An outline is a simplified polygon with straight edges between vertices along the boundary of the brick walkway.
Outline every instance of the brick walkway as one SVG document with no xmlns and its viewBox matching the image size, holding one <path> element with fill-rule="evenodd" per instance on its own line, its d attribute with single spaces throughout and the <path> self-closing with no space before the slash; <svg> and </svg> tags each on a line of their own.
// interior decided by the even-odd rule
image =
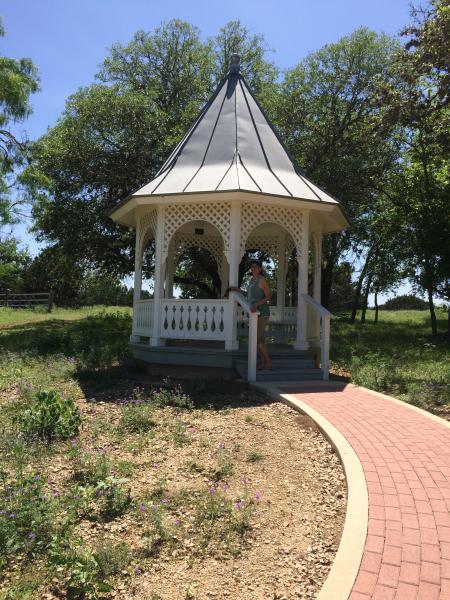
<svg viewBox="0 0 450 600">
<path fill-rule="evenodd" d="M 295 389 L 287 388 L 281 390 L 297 397 L 320 413 L 346 437 L 360 459 L 366 478 L 369 502 L 368 529 L 363 555 L 358 575 L 349 598 L 355 600 L 450 600 L 450 428 L 404 406 L 352 386 L 337 385 L 332 387 Z"/>
</svg>

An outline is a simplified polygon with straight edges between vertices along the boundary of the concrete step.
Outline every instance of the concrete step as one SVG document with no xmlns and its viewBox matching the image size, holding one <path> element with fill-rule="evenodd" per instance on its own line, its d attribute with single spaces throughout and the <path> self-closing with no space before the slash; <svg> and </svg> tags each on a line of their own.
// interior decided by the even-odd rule
<svg viewBox="0 0 450 600">
<path fill-rule="evenodd" d="M 321 369 L 314 369 L 296 369 L 282 370 L 262 371 L 256 373 L 256 381 L 295 381 L 318 380 L 322 380 L 323 377 Z"/>
<path fill-rule="evenodd" d="M 306 369 L 315 368 L 315 360 L 307 358 L 297 359 L 281 359 L 271 356 L 273 367 L 276 370 Z M 239 360 L 234 363 L 236 368 L 247 370 L 247 360 Z"/>
</svg>

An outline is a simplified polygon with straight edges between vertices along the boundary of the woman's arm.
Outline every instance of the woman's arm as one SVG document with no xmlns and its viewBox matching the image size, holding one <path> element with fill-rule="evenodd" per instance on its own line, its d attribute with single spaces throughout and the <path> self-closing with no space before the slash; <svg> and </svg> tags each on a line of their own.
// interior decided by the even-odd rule
<svg viewBox="0 0 450 600">
<path fill-rule="evenodd" d="M 260 300 L 254 303 L 253 303 L 251 308 L 252 312 L 256 312 L 258 309 L 258 307 L 262 305 L 267 303 L 271 299 L 272 295 L 267 280 L 263 277 L 261 277 L 258 286 L 263 290 L 265 297 Z"/>
</svg>

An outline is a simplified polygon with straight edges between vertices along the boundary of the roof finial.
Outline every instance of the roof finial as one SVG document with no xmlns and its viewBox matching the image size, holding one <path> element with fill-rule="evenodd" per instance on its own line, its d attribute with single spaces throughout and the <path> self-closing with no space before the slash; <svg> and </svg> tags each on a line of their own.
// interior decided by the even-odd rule
<svg viewBox="0 0 450 600">
<path fill-rule="evenodd" d="M 229 69 L 229 73 L 232 74 L 239 74 L 240 68 L 240 57 L 238 54 L 234 53 L 230 56 Z"/>
</svg>

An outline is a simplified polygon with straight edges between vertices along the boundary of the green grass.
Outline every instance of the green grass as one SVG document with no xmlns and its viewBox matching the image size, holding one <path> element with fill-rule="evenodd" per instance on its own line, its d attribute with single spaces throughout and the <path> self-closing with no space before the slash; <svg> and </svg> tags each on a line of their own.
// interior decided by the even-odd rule
<svg viewBox="0 0 450 600">
<path fill-rule="evenodd" d="M 363 326 L 358 322 L 352 325 L 346 315 L 339 315 L 332 319 L 331 328 L 331 353 L 330 358 L 332 370 L 339 375 L 350 376 L 355 382 L 368 387 L 391 393 L 400 398 L 426 408 L 432 408 L 450 403 L 450 345 L 445 336 L 447 314 L 442 310 L 438 310 L 438 324 L 440 333 L 435 339 L 431 335 L 429 313 L 425 311 L 379 311 L 379 323 L 374 323 L 374 311 L 369 309 L 366 322 Z"/>
</svg>

